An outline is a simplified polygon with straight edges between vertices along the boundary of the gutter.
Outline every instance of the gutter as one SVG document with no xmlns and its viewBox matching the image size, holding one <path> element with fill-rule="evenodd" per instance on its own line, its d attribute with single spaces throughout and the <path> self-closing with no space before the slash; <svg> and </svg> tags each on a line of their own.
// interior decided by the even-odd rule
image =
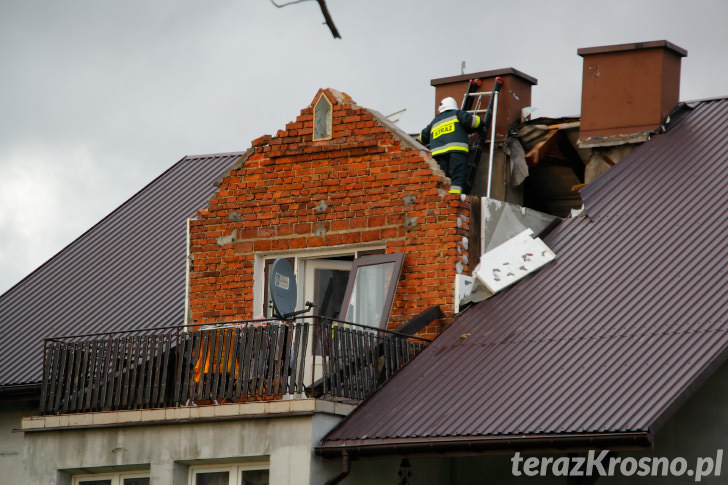
<svg viewBox="0 0 728 485">
<path fill-rule="evenodd" d="M 586 449 L 602 448 L 617 449 L 635 449 L 650 448 L 652 444 L 652 436 L 647 430 L 637 432 L 583 433 L 470 437 L 426 438 L 404 439 L 356 440 L 325 443 L 315 448 L 316 455 L 327 457 L 339 456 L 344 452 L 358 456 L 430 454 L 449 454 L 453 455 L 479 453 L 497 453 L 518 451 L 549 452 L 582 451 Z"/>
<path fill-rule="evenodd" d="M 349 453 L 345 450 L 341 452 L 342 460 L 342 471 L 337 475 L 331 479 L 325 482 L 325 485 L 336 485 L 342 481 L 343 479 L 347 477 L 350 471 L 350 462 Z"/>
<path fill-rule="evenodd" d="M 24 399 L 28 398 L 33 399 L 40 399 L 41 389 L 41 383 L 29 383 L 31 384 L 7 385 L 4 386 L 0 385 L 0 399 Z"/>
</svg>

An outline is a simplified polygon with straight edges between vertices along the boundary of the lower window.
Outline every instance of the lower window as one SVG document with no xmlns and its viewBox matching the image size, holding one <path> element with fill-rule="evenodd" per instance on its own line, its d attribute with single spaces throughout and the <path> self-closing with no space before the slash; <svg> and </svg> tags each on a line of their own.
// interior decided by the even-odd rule
<svg viewBox="0 0 728 485">
<path fill-rule="evenodd" d="M 147 471 L 142 473 L 120 473 L 106 474 L 78 475 L 73 477 L 73 485 L 149 485 L 150 481 L 149 473 Z"/>
<path fill-rule="evenodd" d="M 249 464 L 241 464 L 237 465 L 226 465 L 214 466 L 194 467 L 190 469 L 190 485 L 268 485 L 269 481 L 269 470 L 263 468 L 259 465 Z"/>
</svg>

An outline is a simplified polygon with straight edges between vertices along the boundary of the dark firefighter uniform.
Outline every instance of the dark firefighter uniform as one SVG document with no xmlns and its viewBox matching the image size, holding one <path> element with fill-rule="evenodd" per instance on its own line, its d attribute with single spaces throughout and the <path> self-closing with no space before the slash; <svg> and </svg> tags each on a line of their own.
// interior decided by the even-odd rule
<svg viewBox="0 0 728 485">
<path fill-rule="evenodd" d="M 429 143 L 432 156 L 436 159 L 440 167 L 451 180 L 451 186 L 450 193 L 461 193 L 465 183 L 468 161 L 468 133 L 475 131 L 480 125 L 480 118 L 467 112 L 456 109 L 452 109 L 439 113 L 428 126 L 423 129 L 420 135 L 420 140 L 425 144 Z"/>
</svg>

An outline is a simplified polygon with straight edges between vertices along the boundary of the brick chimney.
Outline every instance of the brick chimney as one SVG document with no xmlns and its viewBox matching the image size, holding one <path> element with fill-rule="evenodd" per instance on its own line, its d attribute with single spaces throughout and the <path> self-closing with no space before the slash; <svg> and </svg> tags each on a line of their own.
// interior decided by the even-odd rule
<svg viewBox="0 0 728 485">
<path fill-rule="evenodd" d="M 508 128 L 520 121 L 522 109 L 531 106 L 531 86 L 537 85 L 537 79 L 512 68 L 499 69 L 430 80 L 432 85 L 436 88 L 434 112 L 437 113 L 437 108 L 441 99 L 448 96 L 452 97 L 461 105 L 470 79 L 479 79 L 483 82 L 477 92 L 492 91 L 496 77 L 503 77 L 503 82 L 498 101 L 498 110 L 496 118 L 496 139 L 501 140 L 506 139 Z M 487 108 L 490 96 L 482 96 L 482 109 Z"/>
<path fill-rule="evenodd" d="M 687 51 L 666 40 L 577 49 L 577 54 L 583 57 L 583 70 L 581 116 L 579 144 L 582 148 L 645 142 L 648 135 L 662 124 L 670 111 L 679 102 L 679 93 L 681 58 L 687 56 Z"/>
</svg>

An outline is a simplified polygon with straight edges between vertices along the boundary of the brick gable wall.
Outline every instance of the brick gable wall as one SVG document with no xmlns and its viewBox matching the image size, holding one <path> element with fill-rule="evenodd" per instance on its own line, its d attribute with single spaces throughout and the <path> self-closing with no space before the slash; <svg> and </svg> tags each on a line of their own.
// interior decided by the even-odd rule
<svg viewBox="0 0 728 485">
<path fill-rule="evenodd" d="M 265 136 L 255 140 L 247 154 L 220 179 L 218 191 L 190 225 L 191 250 L 190 295 L 190 316 L 193 323 L 253 318 L 254 253 L 333 247 L 338 248 L 364 243 L 379 242 L 386 244 L 386 253 L 404 252 L 405 259 L 388 327 L 393 329 L 433 305 L 439 305 L 444 314 L 442 321 L 428 327 L 423 334 L 433 336 L 451 319 L 454 278 L 461 265 L 467 272 L 467 247 L 469 204 L 457 195 L 447 193 L 448 181 L 431 158 L 405 135 L 390 128 L 373 113 L 358 106 L 347 95 L 328 89 L 319 91 L 311 105 L 274 137 Z M 313 141 L 313 107 L 322 93 L 332 102 L 332 136 L 331 140 Z"/>
</svg>

